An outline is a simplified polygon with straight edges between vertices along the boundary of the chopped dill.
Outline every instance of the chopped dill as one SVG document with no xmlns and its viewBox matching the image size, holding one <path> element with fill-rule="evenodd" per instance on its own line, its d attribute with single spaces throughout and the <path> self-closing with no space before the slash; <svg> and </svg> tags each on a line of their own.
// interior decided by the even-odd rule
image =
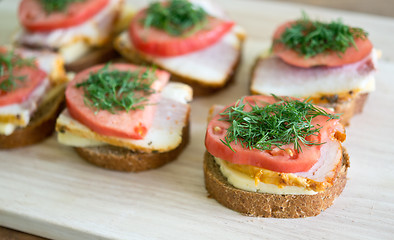
<svg viewBox="0 0 394 240">
<path fill-rule="evenodd" d="M 97 112 L 100 110 L 106 110 L 114 114 L 118 111 L 127 111 L 139 109 L 143 109 L 147 102 L 147 97 L 156 91 L 150 87 L 156 78 L 155 77 L 154 70 L 148 69 L 142 73 L 139 71 L 128 71 L 110 70 L 110 64 L 107 64 L 105 67 L 94 73 L 90 74 L 88 79 L 83 82 L 76 84 L 76 88 L 82 88 L 84 92 L 84 100 L 85 104 L 93 109 Z"/>
<path fill-rule="evenodd" d="M 222 114 L 223 118 L 219 119 L 230 123 L 225 139 L 221 141 L 232 150 L 230 143 L 240 144 L 245 148 L 262 150 L 271 150 L 273 146 L 280 148 L 284 145 L 290 144 L 294 144 L 294 149 L 298 152 L 302 151 L 302 146 L 320 145 L 320 143 L 308 140 L 312 136 L 317 136 L 322 126 L 314 126 L 311 121 L 318 116 L 327 116 L 328 120 L 340 118 L 335 114 L 329 114 L 322 109 L 315 106 L 307 100 L 302 101 L 274 96 L 279 102 L 263 106 L 253 105 L 249 103 L 244 103 L 244 99 L 239 99 L 235 105 L 226 109 Z M 251 111 L 244 111 L 246 104 L 251 107 Z"/>
<path fill-rule="evenodd" d="M 5 52 L 0 52 L 0 80 L 1 78 L 0 87 L 0 92 L 9 92 L 19 88 L 22 84 L 26 77 L 27 76 L 14 76 L 14 68 L 27 66 L 31 67 L 35 67 L 35 58 L 23 58 L 17 54 L 14 53 L 14 51 L 7 51 Z"/>
<path fill-rule="evenodd" d="M 357 49 L 355 42 L 355 39 L 359 38 L 364 39 L 369 35 L 363 29 L 350 27 L 342 23 L 341 19 L 327 23 L 318 21 L 313 21 L 303 12 L 303 18 L 298 20 L 285 30 L 279 39 L 276 39 L 276 42 L 282 42 L 286 47 L 295 51 L 306 58 L 312 57 L 319 54 L 332 51 L 337 53 L 340 57 L 349 47 L 353 46 Z"/>
<path fill-rule="evenodd" d="M 169 34 L 175 36 L 180 36 L 186 33 L 190 34 L 199 30 L 204 27 L 207 19 L 207 14 L 201 7 L 193 5 L 193 4 L 186 0 L 171 0 L 164 4 L 161 2 L 155 2 L 150 4 L 146 12 L 146 16 L 143 20 L 143 23 L 146 28 L 152 27 L 163 30 Z"/>
</svg>

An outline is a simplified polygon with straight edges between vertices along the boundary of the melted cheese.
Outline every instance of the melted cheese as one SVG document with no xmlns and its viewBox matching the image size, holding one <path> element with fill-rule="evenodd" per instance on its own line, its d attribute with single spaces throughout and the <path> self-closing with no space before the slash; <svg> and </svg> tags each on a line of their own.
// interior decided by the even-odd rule
<svg viewBox="0 0 394 240">
<path fill-rule="evenodd" d="M 274 179 L 264 178 L 271 183 L 266 183 L 262 181 L 256 181 L 255 176 L 251 177 L 251 176 L 243 172 L 238 170 L 230 165 L 224 160 L 215 157 L 216 163 L 220 166 L 220 170 L 223 175 L 227 178 L 228 182 L 238 189 L 246 190 L 246 191 L 266 193 L 273 194 L 301 194 L 312 195 L 318 193 L 312 190 L 308 190 L 304 187 L 296 186 L 285 185 L 281 184 L 279 180 Z"/>
<path fill-rule="evenodd" d="M 266 52 L 261 55 L 256 65 L 252 80 L 251 91 L 256 94 L 263 94 L 267 95 L 272 94 L 286 96 L 302 97 L 303 98 L 310 97 L 314 100 L 318 101 L 325 97 L 336 96 L 339 100 L 346 101 L 359 93 L 370 92 L 375 89 L 375 80 L 374 76 L 377 59 L 377 54 L 374 49 L 369 57 L 354 64 L 349 64 L 341 67 L 329 68 L 321 67 L 309 68 L 300 68 L 291 66 L 285 63 L 277 57 L 271 56 Z"/>
<path fill-rule="evenodd" d="M 182 141 L 182 131 L 187 122 L 190 107 L 187 102 L 192 98 L 192 91 L 190 87 L 184 84 L 178 83 L 170 83 L 162 90 L 162 97 L 155 113 L 153 123 L 145 138 L 140 140 L 101 135 L 94 132 L 76 120 L 71 117 L 66 109 L 59 117 L 56 124 L 56 129 L 59 133 L 58 141 L 63 144 L 78 147 L 103 145 L 103 143 L 126 148 L 136 151 L 147 152 L 157 151 L 162 152 L 168 151 L 176 148 Z"/>
</svg>

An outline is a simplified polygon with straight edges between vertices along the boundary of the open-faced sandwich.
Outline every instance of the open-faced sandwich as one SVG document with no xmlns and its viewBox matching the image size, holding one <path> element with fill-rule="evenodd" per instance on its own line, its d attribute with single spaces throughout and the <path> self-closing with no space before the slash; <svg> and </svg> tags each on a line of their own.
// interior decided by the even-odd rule
<svg viewBox="0 0 394 240">
<path fill-rule="evenodd" d="M 56 51 L 64 58 L 66 65 L 67 71 L 78 71 L 84 69 L 89 66 L 109 60 L 115 53 L 113 50 L 111 42 L 113 36 L 113 32 L 124 0 L 72 0 L 62 1 L 44 0 L 22 0 L 19 6 L 18 16 L 23 29 L 15 38 L 15 42 L 19 46 Z"/>
<path fill-rule="evenodd" d="M 327 23 L 310 20 L 307 16 L 300 20 L 287 22 L 278 27 L 273 37 L 272 52 L 261 55 L 257 60 L 252 74 L 250 90 L 252 94 L 268 95 L 272 94 L 305 98 L 310 98 L 316 104 L 333 109 L 338 113 L 342 113 L 341 121 L 344 125 L 348 125 L 350 119 L 353 115 L 361 112 L 366 99 L 369 93 L 374 90 L 375 86 L 374 74 L 375 74 L 377 54 L 368 38 L 368 34 L 363 29 L 344 25 L 340 20 Z"/>
<path fill-rule="evenodd" d="M 190 107 L 188 103 L 192 98 L 192 89 L 187 85 L 180 83 L 167 83 L 171 75 L 164 71 L 127 64 L 120 64 L 101 65 L 90 68 L 79 73 L 66 89 L 66 98 L 67 108 L 58 118 L 56 126 L 59 142 L 66 145 L 73 146 L 81 157 L 94 164 L 105 168 L 122 171 L 141 171 L 159 167 L 176 158 L 187 144 L 189 137 L 189 117 Z"/>
<path fill-rule="evenodd" d="M 260 96 L 256 95 L 243 98 L 228 106 L 213 106 L 210 111 L 210 119 L 207 129 L 205 142 L 206 150 L 204 162 L 204 171 L 206 188 L 210 196 L 226 207 L 247 215 L 254 216 L 284 218 L 297 218 L 317 215 L 332 204 L 345 187 L 347 170 L 349 163 L 348 155 L 341 144 L 346 138 L 344 127 L 339 122 L 339 117 L 327 109 L 316 106 L 307 101 L 286 97 Z"/>
<path fill-rule="evenodd" d="M 123 32 L 115 41 L 115 48 L 127 59 L 136 64 L 152 64 L 171 73 L 171 80 L 187 83 L 193 88 L 194 95 L 198 96 L 210 94 L 224 87 L 232 78 L 240 60 L 242 44 L 245 37 L 244 30 L 227 18 L 223 12 L 210 2 L 203 0 L 198 1 L 176 0 L 151 3 L 147 8 L 138 12 L 131 22 L 128 30 Z"/>
<path fill-rule="evenodd" d="M 36 143 L 51 135 L 54 130 L 56 119 L 64 104 L 64 91 L 67 80 L 64 69 L 62 58 L 57 54 L 46 51 L 42 51 L 38 52 L 25 49 L 11 49 L 4 47 L 0 47 L 0 148 L 13 148 L 20 147 Z"/>
</svg>

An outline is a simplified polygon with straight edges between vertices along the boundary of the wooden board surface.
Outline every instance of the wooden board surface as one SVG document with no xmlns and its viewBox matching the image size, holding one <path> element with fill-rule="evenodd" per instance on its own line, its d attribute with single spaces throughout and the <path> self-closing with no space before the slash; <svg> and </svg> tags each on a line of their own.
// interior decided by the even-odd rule
<svg viewBox="0 0 394 240">
<path fill-rule="evenodd" d="M 286 239 L 293 238 L 322 239 L 390 239 L 394 231 L 394 156 L 394 128 L 392 124 L 394 117 L 394 62 L 394 49 L 392 45 L 394 34 L 394 19 L 307 7 L 298 5 L 258 1 L 222 0 L 218 1 L 249 33 L 242 66 L 237 78 L 237 82 L 224 91 L 212 97 L 196 99 L 192 105 L 192 116 L 191 143 L 178 160 L 158 170 L 135 174 L 107 171 L 92 166 L 82 160 L 69 148 L 59 145 L 54 137 L 38 145 L 22 149 L 0 152 L 0 225 L 55 239 L 238 239 Z M 351 165 L 348 184 L 342 195 L 335 201 L 334 205 L 317 217 L 302 219 L 267 219 L 246 217 L 223 207 L 214 200 L 208 198 L 203 184 L 202 161 L 204 149 L 203 142 L 207 110 L 212 103 L 224 104 L 247 93 L 247 84 L 251 64 L 258 53 L 269 46 L 270 36 L 276 26 L 286 20 L 300 16 L 301 8 L 305 10 L 313 17 L 328 19 L 342 17 L 345 22 L 364 27 L 369 31 L 373 43 L 384 52 L 377 76 L 377 90 L 370 96 L 363 114 L 355 117 L 347 130 L 348 138 L 345 144 L 351 156 Z M 15 16 L 16 2 L 9 0 L 0 2 L 0 18 L 8 21 L 0 21 L 0 42 L 5 43 L 16 27 Z M 147 1 L 130 1 L 140 6 Z"/>
</svg>

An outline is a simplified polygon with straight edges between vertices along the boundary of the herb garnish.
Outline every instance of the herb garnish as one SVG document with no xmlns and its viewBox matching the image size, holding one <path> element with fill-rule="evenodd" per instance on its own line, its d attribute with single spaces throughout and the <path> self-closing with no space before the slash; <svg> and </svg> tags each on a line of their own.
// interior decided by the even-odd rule
<svg viewBox="0 0 394 240">
<path fill-rule="evenodd" d="M 4 52 L 0 52 L 0 79 L 3 79 L 0 83 L 0 92 L 9 92 L 14 90 L 21 86 L 21 84 L 27 76 L 15 76 L 13 72 L 15 67 L 22 67 L 24 66 L 35 67 L 35 62 L 34 58 L 23 58 L 17 54 L 14 53 L 14 51 L 8 51 Z"/>
<path fill-rule="evenodd" d="M 57 12 L 61 12 L 66 10 L 70 4 L 76 2 L 81 2 L 86 0 L 40 0 L 42 5 L 44 9 L 47 13 Z"/>
<path fill-rule="evenodd" d="M 107 64 L 106 66 L 95 73 L 91 73 L 86 81 L 76 84 L 77 89 L 78 88 L 82 87 L 84 92 L 84 100 L 86 105 L 92 108 L 97 112 L 100 110 L 106 110 L 114 114 L 117 111 L 127 111 L 139 109 L 143 109 L 147 102 L 146 96 L 154 93 L 156 91 L 150 87 L 155 79 L 154 70 L 147 69 L 145 72 L 135 71 L 134 72 L 128 71 L 110 70 L 110 64 Z"/>
<path fill-rule="evenodd" d="M 369 34 L 360 28 L 355 28 L 344 25 L 340 19 L 327 23 L 316 21 L 311 21 L 307 15 L 303 12 L 303 18 L 293 23 L 291 27 L 286 29 L 277 41 L 284 44 L 306 58 L 315 56 L 315 55 L 329 51 L 337 52 L 340 57 L 340 53 L 344 53 L 350 46 L 354 46 L 357 50 L 355 39 L 359 38 L 364 39 Z"/>
<path fill-rule="evenodd" d="M 143 20 L 144 28 L 154 27 L 163 30 L 169 34 L 175 36 L 179 36 L 187 32 L 189 34 L 190 34 L 204 27 L 207 17 L 207 13 L 200 7 L 194 5 L 186 0 L 171 0 L 165 3 L 161 2 L 157 2 L 150 4 L 146 12 L 146 16 Z"/>
<path fill-rule="evenodd" d="M 313 119 L 318 116 L 325 116 L 329 118 L 328 120 L 340 118 L 335 114 L 329 114 L 322 109 L 316 107 L 307 100 L 302 101 L 274 96 L 279 101 L 262 107 L 246 103 L 252 107 L 251 111 L 243 111 L 246 105 L 243 99 L 239 100 L 235 105 L 226 109 L 221 115 L 226 116 L 220 121 L 226 121 L 232 124 L 227 130 L 227 134 L 224 141 L 220 140 L 233 151 L 230 145 L 231 142 L 239 143 L 243 146 L 250 149 L 267 150 L 271 150 L 273 146 L 280 148 L 284 145 L 294 143 L 294 149 L 298 152 L 302 151 L 301 145 L 307 146 L 323 144 L 321 143 L 306 140 L 311 136 L 316 136 L 322 127 L 315 126 L 311 123 Z"/>
</svg>

